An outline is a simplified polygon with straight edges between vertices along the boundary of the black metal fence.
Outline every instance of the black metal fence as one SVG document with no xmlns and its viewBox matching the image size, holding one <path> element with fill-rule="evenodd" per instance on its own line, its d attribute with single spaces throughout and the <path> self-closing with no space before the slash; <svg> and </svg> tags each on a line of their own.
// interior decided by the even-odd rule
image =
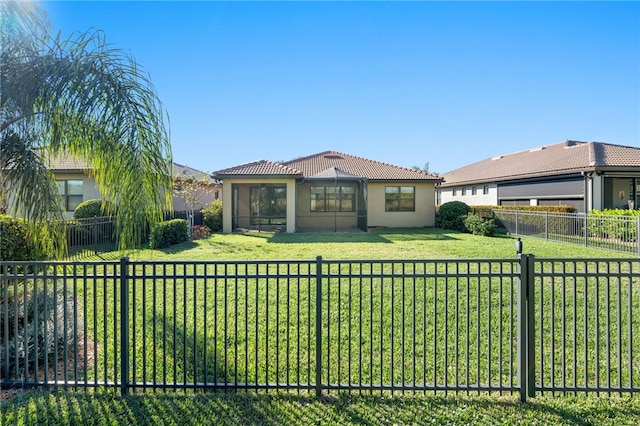
<svg viewBox="0 0 640 426">
<path fill-rule="evenodd" d="M 511 234 L 541 238 L 548 240 L 628 253 L 640 255 L 640 239 L 637 232 L 640 228 L 640 216 L 617 216 L 577 213 L 563 213 L 504 210 L 492 210 L 492 217 L 498 226 L 505 229 Z"/>
<path fill-rule="evenodd" d="M 75 219 L 64 222 L 66 230 L 68 254 L 68 258 L 77 260 L 116 250 L 118 245 L 118 240 L 115 225 L 113 218 L 107 217 L 93 217 L 95 218 Z"/>
<path fill-rule="evenodd" d="M 116 262 L 3 262 L 0 299 L 1 386 L 114 387 L 123 392 L 173 389 L 310 391 L 319 394 L 339 392 L 518 394 L 522 400 L 542 392 L 611 392 L 638 393 L 640 385 L 640 259 L 539 259 L 527 255 L 512 259 L 419 260 L 324 260 L 296 261 L 134 262 L 124 258 Z"/>
</svg>

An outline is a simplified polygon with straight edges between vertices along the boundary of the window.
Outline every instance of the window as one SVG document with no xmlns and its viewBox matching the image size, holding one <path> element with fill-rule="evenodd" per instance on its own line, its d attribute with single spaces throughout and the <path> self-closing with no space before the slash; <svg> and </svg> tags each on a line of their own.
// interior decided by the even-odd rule
<svg viewBox="0 0 640 426">
<path fill-rule="evenodd" d="M 455 187 L 453 190 L 453 194 L 451 195 L 456 196 L 457 194 L 457 190 Z"/>
<path fill-rule="evenodd" d="M 389 212 L 400 211 L 415 211 L 415 187 L 411 186 L 387 186 L 385 189 L 385 211 Z"/>
<path fill-rule="evenodd" d="M 286 190 L 286 186 L 276 185 L 261 185 L 250 189 L 250 212 L 252 225 L 286 225 L 286 211 L 287 205 Z"/>
<path fill-rule="evenodd" d="M 60 195 L 62 200 L 62 204 L 67 212 L 74 211 L 77 206 L 83 201 L 83 180 L 63 180 L 61 181 L 57 181 L 58 189 Z"/>
<path fill-rule="evenodd" d="M 310 198 L 311 202 L 310 207 L 310 211 L 315 212 L 355 212 L 355 193 L 356 195 L 355 187 L 345 186 L 319 186 L 310 188 Z"/>
<path fill-rule="evenodd" d="M 477 195 L 477 188 L 478 187 L 474 186 L 472 188 L 472 195 Z"/>
<path fill-rule="evenodd" d="M 484 185 L 483 188 L 483 194 L 485 195 L 489 194 L 489 187 L 488 185 Z"/>
<path fill-rule="evenodd" d="M 465 196 L 466 194 L 466 187 L 463 187 L 461 193 L 462 196 Z"/>
</svg>

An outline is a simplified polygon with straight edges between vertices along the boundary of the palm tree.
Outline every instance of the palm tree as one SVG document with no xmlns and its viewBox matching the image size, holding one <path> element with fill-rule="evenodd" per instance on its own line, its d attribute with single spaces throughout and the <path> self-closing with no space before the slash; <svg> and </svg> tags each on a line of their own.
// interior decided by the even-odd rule
<svg viewBox="0 0 640 426">
<path fill-rule="evenodd" d="M 64 218 L 57 187 L 52 174 L 47 167 L 47 160 L 61 154 L 82 158 L 93 166 L 92 174 L 103 198 L 118 205 L 115 215 L 121 249 L 133 247 L 145 237 L 149 226 L 162 219 L 164 212 L 171 208 L 171 151 L 167 127 L 168 119 L 149 78 L 129 55 L 109 46 L 100 30 L 77 33 L 66 39 L 52 36 L 45 12 L 33 3 L 0 0 L 0 191 L 5 195 L 11 192 L 10 214 L 20 212 L 29 222 L 35 236 L 43 226 L 55 235 L 52 241 L 62 241 L 59 227 L 51 227 L 51 223 Z"/>
</svg>

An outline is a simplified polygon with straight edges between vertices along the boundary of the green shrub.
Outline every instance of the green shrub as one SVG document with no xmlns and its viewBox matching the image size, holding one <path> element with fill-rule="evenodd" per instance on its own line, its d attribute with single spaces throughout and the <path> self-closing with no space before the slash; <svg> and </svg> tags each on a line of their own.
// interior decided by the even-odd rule
<svg viewBox="0 0 640 426">
<path fill-rule="evenodd" d="M 459 201 L 453 201 L 442 204 L 436 217 L 436 226 L 445 229 L 450 229 L 464 232 L 466 228 L 464 224 L 464 220 L 470 211 L 469 205 Z"/>
<path fill-rule="evenodd" d="M 574 213 L 578 211 L 572 206 L 537 206 L 523 205 L 515 206 L 517 205 L 509 206 L 510 205 L 492 206 L 475 205 L 471 206 L 472 212 L 478 214 L 482 216 L 486 214 L 486 212 L 490 212 L 494 210 L 513 210 L 535 212 L 566 213 Z"/>
<path fill-rule="evenodd" d="M 571 206 L 473 206 L 471 211 L 485 218 L 493 218 L 497 228 L 510 229 L 515 225 L 515 216 L 511 214 L 514 211 L 517 217 L 518 226 L 527 233 L 532 234 L 542 233 L 546 230 L 549 234 L 572 235 L 580 235 L 582 232 L 580 228 L 575 226 L 573 221 L 568 219 L 574 216 L 576 209 Z"/>
<path fill-rule="evenodd" d="M 204 224 L 213 232 L 219 231 L 222 229 L 223 221 L 222 215 L 223 211 L 223 205 L 220 199 L 214 201 L 210 206 L 202 211 Z"/>
<path fill-rule="evenodd" d="M 589 235 L 595 237 L 611 238 L 629 242 L 637 241 L 638 235 L 637 224 L 637 220 L 616 220 L 616 217 L 635 217 L 640 216 L 640 210 L 613 209 L 603 210 L 591 210 L 588 221 L 588 227 Z"/>
<path fill-rule="evenodd" d="M 26 221 L 22 219 L 16 219 L 6 215 L 0 215 L 0 260 L 11 260 L 15 261 L 36 260 L 46 259 L 47 255 L 44 248 L 38 248 L 39 246 L 35 244 L 29 234 L 28 225 Z M 44 234 L 40 235 L 41 240 L 50 242 L 50 239 Z M 44 243 L 41 247 L 47 247 Z"/>
<path fill-rule="evenodd" d="M 83 202 L 78 205 L 75 210 L 73 216 L 74 219 L 81 219 L 105 216 L 107 213 L 115 211 L 115 205 L 106 201 L 98 199 L 91 199 Z"/>
<path fill-rule="evenodd" d="M 84 335 L 84 324 L 82 320 L 82 313 L 74 302 L 73 293 L 53 290 L 45 291 L 41 289 L 24 295 L 24 289 L 18 289 L 18 296 L 15 300 L 12 288 L 2 296 L 8 298 L 0 303 L 0 330 L 9 330 L 8 336 L 0 332 L 0 347 L 8 348 L 9 358 L 1 357 L 0 371 L 9 371 L 11 377 L 20 376 L 28 366 L 31 372 L 37 358 L 40 365 L 44 364 L 45 354 L 50 365 L 58 361 L 55 357 L 56 353 L 61 358 L 66 353 L 68 357 L 72 357 L 77 349 L 76 345 L 81 342 Z"/>
<path fill-rule="evenodd" d="M 476 214 L 469 214 L 464 220 L 464 224 L 467 230 L 474 235 L 485 236 L 493 236 L 496 227 L 493 219 L 484 219 Z"/>
<path fill-rule="evenodd" d="M 150 236 L 150 248 L 155 249 L 165 248 L 175 244 L 178 244 L 189 240 L 189 228 L 187 220 L 181 219 L 174 219 L 167 221 L 161 222 L 157 224 L 152 228 Z"/>
</svg>

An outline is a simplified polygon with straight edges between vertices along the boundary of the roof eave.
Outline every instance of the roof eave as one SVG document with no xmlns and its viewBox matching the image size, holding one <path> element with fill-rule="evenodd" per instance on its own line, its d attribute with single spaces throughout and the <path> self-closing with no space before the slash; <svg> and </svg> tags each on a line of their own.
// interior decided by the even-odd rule
<svg viewBox="0 0 640 426">
<path fill-rule="evenodd" d="M 575 174 L 579 174 L 583 172 L 593 172 L 597 169 L 593 167 L 581 168 L 558 171 L 553 172 L 533 173 L 518 175 L 496 177 L 488 179 L 476 179 L 461 181 L 447 182 L 445 178 L 441 187 L 453 187 L 466 185 L 483 184 L 500 182 L 511 181 L 516 181 L 535 178 L 541 178 L 559 176 L 563 176 Z"/>
<path fill-rule="evenodd" d="M 276 174 L 263 175 L 259 174 L 214 174 L 213 177 L 220 180 L 225 179 L 258 179 L 295 179 L 303 177 L 301 174 L 284 174 L 280 175 Z"/>
<path fill-rule="evenodd" d="M 443 178 L 433 179 L 415 179 L 407 178 L 409 179 L 401 178 L 375 178 L 373 179 L 369 178 L 368 181 L 371 182 L 381 183 L 384 182 L 422 182 L 437 183 L 442 182 L 445 180 Z"/>
</svg>

